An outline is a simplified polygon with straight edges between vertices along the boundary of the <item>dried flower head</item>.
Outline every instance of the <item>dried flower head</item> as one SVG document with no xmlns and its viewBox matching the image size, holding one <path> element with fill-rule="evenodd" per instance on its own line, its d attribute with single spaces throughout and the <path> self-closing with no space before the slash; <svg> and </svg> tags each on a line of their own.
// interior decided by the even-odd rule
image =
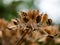
<svg viewBox="0 0 60 45">
<path fill-rule="evenodd" d="M 0 38 L 2 36 L 3 37 L 3 40 L 4 42 L 3 42 L 4 44 L 3 45 L 21 45 L 22 44 L 24 45 L 27 44 L 27 42 L 29 42 L 28 45 L 39 45 L 36 43 L 36 41 L 40 40 L 40 41 L 44 41 L 44 43 L 49 41 L 47 41 L 49 37 L 49 39 L 56 39 L 54 37 L 56 37 L 57 34 L 58 34 L 58 31 L 59 29 L 58 29 L 58 26 L 56 26 L 54 25 L 53 27 L 51 24 L 52 24 L 52 19 L 48 19 L 48 14 L 45 13 L 45 14 L 44 13 L 40 13 L 39 10 L 28 10 L 28 12 L 23 12 L 23 11 L 20 12 L 18 13 L 18 18 L 12 19 L 10 22 L 8 22 L 8 24 L 6 24 L 4 19 L 0 19 L 0 30 L 4 27 L 6 26 L 6 28 L 3 29 L 3 31 L 0 31 L 1 33 L 0 33 Z M 48 21 L 48 26 L 46 22 Z M 45 37 L 43 38 L 43 37 Z M 24 44 L 24 43 L 26 43 Z M 2 28 L 1 27 L 2 27 Z M 3 36 L 2 35 L 3 35 Z M 44 44 L 43 45 L 44 45 Z"/>
</svg>

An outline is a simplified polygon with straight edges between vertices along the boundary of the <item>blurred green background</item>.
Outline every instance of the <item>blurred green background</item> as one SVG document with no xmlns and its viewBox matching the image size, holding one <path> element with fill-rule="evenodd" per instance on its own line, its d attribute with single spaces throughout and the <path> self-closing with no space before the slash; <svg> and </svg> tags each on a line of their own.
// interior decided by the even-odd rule
<svg viewBox="0 0 60 45">
<path fill-rule="evenodd" d="M 18 17 L 18 13 L 17 15 L 18 11 L 23 11 L 23 10 L 27 11 L 29 9 L 36 9 L 35 5 L 34 4 L 34 0 L 29 0 L 31 1 L 25 0 L 26 1 L 22 0 L 9 0 L 11 1 L 7 0 L 0 0 L 0 18 L 5 18 L 7 20 L 11 20 L 13 18 Z"/>
</svg>

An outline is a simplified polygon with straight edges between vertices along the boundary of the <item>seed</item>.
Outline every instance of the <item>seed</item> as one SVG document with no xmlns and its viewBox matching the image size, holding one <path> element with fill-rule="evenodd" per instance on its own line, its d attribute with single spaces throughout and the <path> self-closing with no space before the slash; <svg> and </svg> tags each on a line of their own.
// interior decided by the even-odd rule
<svg viewBox="0 0 60 45">
<path fill-rule="evenodd" d="M 37 16 L 36 19 L 36 23 L 39 23 L 41 20 L 41 16 Z"/>
</svg>

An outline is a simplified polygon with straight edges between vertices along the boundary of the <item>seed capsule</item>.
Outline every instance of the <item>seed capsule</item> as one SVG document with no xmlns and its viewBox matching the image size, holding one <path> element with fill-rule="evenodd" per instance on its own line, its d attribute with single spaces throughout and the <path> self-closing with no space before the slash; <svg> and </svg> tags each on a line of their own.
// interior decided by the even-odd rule
<svg viewBox="0 0 60 45">
<path fill-rule="evenodd" d="M 22 12 L 21 10 L 21 15 L 23 16 L 27 16 L 27 13 L 26 12 Z"/>
<path fill-rule="evenodd" d="M 29 20 L 26 16 L 25 18 L 24 16 L 23 21 L 27 23 Z"/>
<path fill-rule="evenodd" d="M 36 23 L 39 23 L 41 20 L 41 16 L 37 16 L 36 19 Z"/>
<path fill-rule="evenodd" d="M 52 19 L 48 19 L 48 24 L 51 25 L 52 23 Z"/>
<path fill-rule="evenodd" d="M 27 14 L 31 19 L 32 15 L 32 14 L 31 10 L 28 10 Z"/>
<path fill-rule="evenodd" d="M 15 24 L 13 25 L 18 25 L 18 23 L 16 19 L 12 19 L 12 22 Z"/>
<path fill-rule="evenodd" d="M 46 22 L 48 18 L 48 15 L 46 14 L 43 15 L 43 20 L 41 21 Z"/>
<path fill-rule="evenodd" d="M 42 17 L 42 23 L 45 27 L 46 23 L 47 19 L 48 19 L 48 15 L 46 14 L 45 13 Z"/>
</svg>

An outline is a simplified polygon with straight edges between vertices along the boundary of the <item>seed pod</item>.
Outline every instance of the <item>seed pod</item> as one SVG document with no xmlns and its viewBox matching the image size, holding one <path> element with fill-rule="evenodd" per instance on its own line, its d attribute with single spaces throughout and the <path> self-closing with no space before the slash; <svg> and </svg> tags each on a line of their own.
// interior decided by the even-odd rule
<svg viewBox="0 0 60 45">
<path fill-rule="evenodd" d="M 46 25 L 45 30 L 49 35 L 53 35 L 53 30 L 52 26 L 47 26 Z"/>
<path fill-rule="evenodd" d="M 33 20 L 36 16 L 35 12 L 36 14 L 36 10 L 33 10 L 32 13 L 32 18 Z"/>
<path fill-rule="evenodd" d="M 31 18 L 32 17 L 32 13 L 30 9 L 27 13 L 27 15 Z"/>
<path fill-rule="evenodd" d="M 45 27 L 46 23 L 47 19 L 48 19 L 48 15 L 46 14 L 44 14 L 42 18 L 42 23 Z"/>
<path fill-rule="evenodd" d="M 52 19 L 48 19 L 48 24 L 51 25 L 52 23 Z"/>
<path fill-rule="evenodd" d="M 35 10 L 35 15 L 39 15 L 39 10 Z"/>
<path fill-rule="evenodd" d="M 26 16 L 25 18 L 24 16 L 23 21 L 27 23 L 29 20 Z"/>
<path fill-rule="evenodd" d="M 41 16 L 37 16 L 36 19 L 36 23 L 39 23 L 41 20 Z"/>
<path fill-rule="evenodd" d="M 32 26 L 30 25 L 25 26 L 30 29 L 32 29 Z"/>
<path fill-rule="evenodd" d="M 27 16 L 27 13 L 26 12 L 22 12 L 22 11 L 18 13 L 18 18 L 19 16 L 20 21 L 22 21 L 22 18 Z"/>
<path fill-rule="evenodd" d="M 32 19 L 35 19 L 39 14 L 39 10 L 33 10 L 32 13 Z"/>
<path fill-rule="evenodd" d="M 44 14 L 43 19 L 43 20 L 41 21 L 46 22 L 48 18 L 48 15 L 46 14 Z"/>
<path fill-rule="evenodd" d="M 12 23 L 13 21 L 14 25 L 18 25 L 18 24 L 17 20 L 13 19 L 12 18 Z"/>
<path fill-rule="evenodd" d="M 51 30 L 45 29 L 45 31 L 49 34 L 53 33 L 52 32 Z"/>
<path fill-rule="evenodd" d="M 22 12 L 21 10 L 21 15 L 23 16 L 27 16 L 27 13 L 26 12 Z"/>
</svg>

